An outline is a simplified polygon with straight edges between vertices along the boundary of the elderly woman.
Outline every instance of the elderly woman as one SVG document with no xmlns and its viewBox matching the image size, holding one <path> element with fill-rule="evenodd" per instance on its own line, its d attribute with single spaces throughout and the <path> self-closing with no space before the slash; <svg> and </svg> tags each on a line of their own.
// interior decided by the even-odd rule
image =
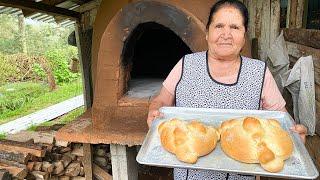
<svg viewBox="0 0 320 180">
<path fill-rule="evenodd" d="M 285 111 L 285 102 L 279 91 L 275 82 L 265 62 L 240 56 L 240 52 L 245 43 L 245 38 L 248 27 L 248 12 L 245 6 L 241 2 L 234 0 L 222 0 L 214 4 L 210 12 L 207 25 L 206 39 L 208 43 L 208 50 L 204 52 L 198 52 L 184 56 L 176 65 L 163 83 L 163 86 L 159 94 L 151 103 L 147 120 L 149 127 L 156 116 L 159 116 L 159 108 L 163 106 L 170 106 L 202 108 L 239 109 L 255 110 L 262 109 L 266 110 Z M 174 169 L 174 175 L 175 179 L 254 179 L 254 176 L 247 176 L 229 173 L 203 170 L 179 169 Z M 301 125 L 296 125 L 291 129 L 300 134 L 301 138 L 305 140 L 306 128 Z"/>
</svg>

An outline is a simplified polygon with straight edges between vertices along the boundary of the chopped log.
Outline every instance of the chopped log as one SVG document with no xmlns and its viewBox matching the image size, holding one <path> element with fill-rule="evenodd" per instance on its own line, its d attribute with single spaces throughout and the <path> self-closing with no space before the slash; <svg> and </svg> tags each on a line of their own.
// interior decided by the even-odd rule
<svg viewBox="0 0 320 180">
<path fill-rule="evenodd" d="M 68 176 L 61 176 L 60 175 L 59 180 L 69 180 L 71 178 Z"/>
<path fill-rule="evenodd" d="M 286 28 L 285 30 L 284 28 L 284 37 L 286 41 L 288 41 L 299 44 L 307 46 L 318 49 L 320 49 L 320 32 L 319 30 L 307 29 L 289 28 L 291 29 Z"/>
<path fill-rule="evenodd" d="M 48 172 L 36 171 L 32 171 L 31 174 L 35 176 L 37 180 L 47 180 L 49 177 L 49 173 Z"/>
<path fill-rule="evenodd" d="M 62 159 L 61 159 L 63 163 L 64 167 L 66 167 L 71 163 L 72 159 L 71 157 L 67 155 L 63 155 Z"/>
<path fill-rule="evenodd" d="M 0 157 L 1 161 L 3 159 L 11 161 L 15 161 L 19 163 L 26 164 L 28 160 L 32 159 L 31 158 L 31 155 L 29 154 L 17 153 L 4 151 L 0 150 Z"/>
<path fill-rule="evenodd" d="M 33 170 L 35 163 L 36 162 L 28 162 L 26 167 L 27 167 L 28 172 L 29 171 L 33 171 Z"/>
<path fill-rule="evenodd" d="M 11 166 L 4 164 L 1 163 L 0 165 L 0 169 L 6 169 L 11 174 L 15 177 L 19 179 L 24 179 L 27 175 L 27 171 L 26 169 L 17 167 Z"/>
<path fill-rule="evenodd" d="M 67 141 L 61 141 L 59 140 L 55 142 L 55 146 L 67 147 L 70 143 Z"/>
<path fill-rule="evenodd" d="M 53 172 L 54 166 L 54 165 L 46 161 L 44 161 L 42 165 L 42 171 L 50 173 Z"/>
<path fill-rule="evenodd" d="M 51 145 L 54 143 L 54 138 L 56 131 L 51 131 L 49 132 L 36 132 L 36 134 L 34 136 L 34 143 L 52 144 Z"/>
<path fill-rule="evenodd" d="M 33 170 L 38 171 L 40 171 L 42 168 L 42 162 L 34 162 L 34 165 Z"/>
<path fill-rule="evenodd" d="M 32 155 L 39 157 L 44 157 L 46 151 L 45 150 L 42 146 L 35 144 L 30 144 L 19 142 L 7 140 L 3 140 L 1 141 L 0 142 L 0 150 L 10 152 L 21 153 L 26 154 L 30 153 Z"/>
<path fill-rule="evenodd" d="M 76 147 L 75 145 L 71 153 L 72 154 L 74 155 L 83 157 L 83 146 L 81 145 L 82 146 L 77 145 Z"/>
<path fill-rule="evenodd" d="M 76 155 L 72 154 L 70 153 L 72 152 L 66 152 L 68 153 L 64 153 L 64 155 L 68 156 L 73 160 L 71 161 L 75 161 L 77 157 Z"/>
<path fill-rule="evenodd" d="M 69 147 L 64 147 L 66 148 L 61 148 L 60 151 L 60 153 L 66 153 L 71 151 L 71 148 Z"/>
<path fill-rule="evenodd" d="M 85 167 L 81 167 L 80 170 L 79 176 L 84 176 L 85 175 L 84 168 Z"/>
<path fill-rule="evenodd" d="M 56 153 L 52 153 L 52 156 L 51 154 L 53 161 L 58 161 L 62 159 L 63 155 L 61 154 Z"/>
<path fill-rule="evenodd" d="M 59 173 L 63 172 L 64 168 L 64 165 L 62 161 L 57 161 L 59 162 L 54 162 L 53 165 L 54 165 L 54 169 L 52 173 L 55 174 L 61 174 Z"/>
<path fill-rule="evenodd" d="M 8 134 L 6 137 L 7 141 L 8 140 L 20 142 L 29 143 L 33 143 L 33 133 L 35 132 L 24 130 L 17 133 L 13 134 Z"/>
<path fill-rule="evenodd" d="M 74 177 L 79 175 L 81 167 L 80 169 L 80 163 L 78 162 L 74 162 L 70 164 L 69 164 L 66 169 L 65 171 L 65 175 Z"/>
<path fill-rule="evenodd" d="M 94 158 L 94 162 L 98 165 L 103 167 L 107 166 L 108 162 L 107 162 L 106 158 L 97 156 L 95 157 Z"/>
<path fill-rule="evenodd" d="M 93 165 L 93 174 L 96 179 L 101 180 L 112 180 L 112 176 L 105 171 L 97 165 L 94 162 Z"/>
<path fill-rule="evenodd" d="M 86 180 L 85 177 L 77 176 L 76 177 L 72 177 L 71 180 Z"/>
<path fill-rule="evenodd" d="M 9 161 L 4 159 L 0 159 L 0 163 L 5 164 L 11 166 L 17 167 L 21 168 L 26 169 L 26 165 L 25 164 L 21 164 L 17 162 L 13 161 Z"/>
<path fill-rule="evenodd" d="M 105 156 L 106 154 L 106 153 L 105 149 L 99 149 L 101 148 L 97 149 L 96 148 L 95 155 L 100 156 Z"/>
<path fill-rule="evenodd" d="M 11 180 L 12 178 L 11 174 L 9 173 L 10 172 L 4 169 L 0 169 L 0 180 Z"/>
</svg>

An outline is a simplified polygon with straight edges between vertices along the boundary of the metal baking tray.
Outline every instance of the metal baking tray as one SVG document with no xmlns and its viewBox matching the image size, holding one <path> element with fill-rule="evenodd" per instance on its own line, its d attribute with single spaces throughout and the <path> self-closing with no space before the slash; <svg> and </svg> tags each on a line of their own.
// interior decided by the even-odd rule
<svg viewBox="0 0 320 180">
<path fill-rule="evenodd" d="M 248 110 L 209 109 L 201 108 L 164 107 L 159 110 L 164 116 L 154 120 L 150 129 L 146 136 L 137 156 L 136 160 L 141 164 L 164 167 L 183 168 L 201 169 L 221 171 L 230 172 L 234 172 L 242 174 L 248 174 L 265 176 L 276 177 L 311 179 L 317 178 L 319 174 L 309 154 L 297 133 L 292 132 L 288 129 L 293 125 L 293 119 L 288 113 L 276 111 Z M 228 157 L 222 150 L 219 142 L 214 150 L 209 154 L 199 158 L 195 164 L 184 163 L 178 160 L 175 155 L 172 154 L 165 150 L 161 145 L 157 127 L 162 122 L 173 118 L 177 118 L 188 121 L 188 120 L 197 119 L 207 125 L 211 125 L 217 127 L 224 121 L 233 118 L 239 118 L 246 116 L 251 116 L 265 118 L 275 118 L 280 121 L 282 128 L 288 131 L 294 143 L 294 151 L 291 157 L 285 161 L 285 165 L 283 170 L 277 173 L 271 173 L 266 171 L 258 164 L 248 164 L 239 162 Z"/>
</svg>

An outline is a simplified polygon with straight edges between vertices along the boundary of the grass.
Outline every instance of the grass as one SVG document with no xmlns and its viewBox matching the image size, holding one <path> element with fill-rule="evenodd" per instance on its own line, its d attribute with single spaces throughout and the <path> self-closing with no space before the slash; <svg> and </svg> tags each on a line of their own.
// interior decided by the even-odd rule
<svg viewBox="0 0 320 180">
<path fill-rule="evenodd" d="M 18 106 L 18 108 L 11 108 L 14 110 L 6 109 L 1 112 L 0 108 L 0 124 L 2 124 L 18 118 L 27 115 L 44 108 L 58 103 L 73 97 L 81 94 L 83 90 L 82 87 L 82 83 L 80 79 L 71 83 L 61 85 L 54 91 L 50 92 L 47 86 L 36 83 L 17 83 L 4 86 L 0 88 L 0 94 L 3 94 L 0 97 L 0 103 L 6 100 L 8 101 L 7 103 L 9 104 L 16 101 L 12 106 Z M 16 96 L 11 94 L 19 94 Z M 31 98 L 25 98 L 29 96 Z"/>
<path fill-rule="evenodd" d="M 0 140 L 2 140 L 6 139 L 6 134 L 2 133 L 0 135 Z"/>
</svg>

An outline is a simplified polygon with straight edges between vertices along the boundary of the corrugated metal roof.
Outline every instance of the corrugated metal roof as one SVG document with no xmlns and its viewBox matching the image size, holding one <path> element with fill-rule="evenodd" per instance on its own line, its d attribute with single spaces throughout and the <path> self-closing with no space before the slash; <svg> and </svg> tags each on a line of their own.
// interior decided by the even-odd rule
<svg viewBox="0 0 320 180">
<path fill-rule="evenodd" d="M 43 13 L 35 12 L 35 13 L 25 18 L 29 18 L 33 20 L 49 23 L 56 23 L 56 22 L 53 16 Z M 18 16 L 23 15 L 23 13 L 21 9 L 3 6 L 0 6 L 0 14 L 12 14 L 10 15 Z M 71 0 L 67 0 L 63 2 L 56 5 L 56 7 L 64 8 L 70 10 L 72 10 L 80 6 L 80 4 L 74 3 L 76 2 Z M 75 24 L 75 21 L 67 18 L 62 18 L 64 19 L 57 23 L 63 27 L 67 27 L 71 26 Z M 86 2 L 90 2 L 88 1 L 83 1 Z M 35 2 L 39 2 L 41 1 L 37 1 Z"/>
</svg>

